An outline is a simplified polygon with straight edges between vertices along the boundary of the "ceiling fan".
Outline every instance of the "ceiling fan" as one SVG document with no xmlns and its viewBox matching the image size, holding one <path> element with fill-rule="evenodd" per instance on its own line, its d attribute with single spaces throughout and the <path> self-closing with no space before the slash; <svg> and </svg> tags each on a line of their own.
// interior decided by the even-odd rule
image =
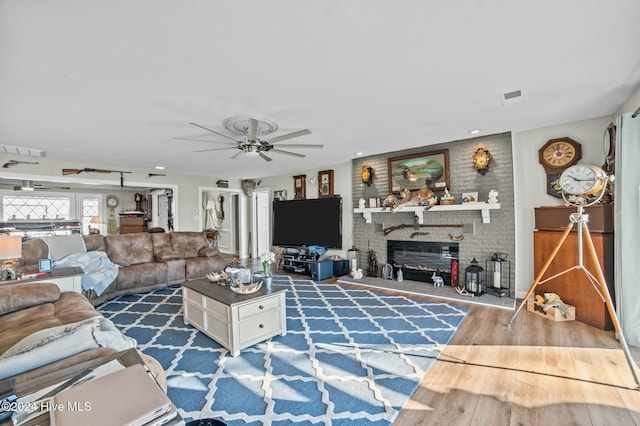
<svg viewBox="0 0 640 426">
<path fill-rule="evenodd" d="M 266 139 L 261 139 L 257 137 L 259 121 L 253 118 L 248 118 L 248 123 L 246 129 L 246 136 L 240 139 L 216 131 L 192 122 L 190 124 L 231 140 L 235 142 L 205 141 L 198 139 L 176 137 L 175 139 L 192 141 L 222 143 L 227 145 L 226 147 L 197 150 L 192 152 L 201 152 L 221 150 L 235 149 L 240 151 L 229 158 L 234 159 L 243 154 L 250 156 L 259 156 L 268 162 L 273 160 L 264 153 L 268 152 L 277 153 L 304 159 L 305 155 L 281 149 L 282 148 L 323 148 L 322 144 L 280 144 L 280 142 L 297 137 L 306 135 L 312 133 L 307 129 L 300 130 Z"/>
<path fill-rule="evenodd" d="M 66 190 L 70 190 L 70 187 L 62 186 L 46 186 L 35 182 L 31 180 L 21 180 L 20 184 L 10 183 L 1 183 L 0 186 L 5 186 L 12 187 L 14 191 L 34 191 L 58 189 Z"/>
</svg>

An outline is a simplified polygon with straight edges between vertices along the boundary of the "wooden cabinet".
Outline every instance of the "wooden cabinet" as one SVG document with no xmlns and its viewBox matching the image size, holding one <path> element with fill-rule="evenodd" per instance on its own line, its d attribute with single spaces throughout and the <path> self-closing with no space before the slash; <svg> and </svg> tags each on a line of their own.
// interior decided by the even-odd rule
<svg viewBox="0 0 640 426">
<path fill-rule="evenodd" d="M 119 233 L 122 234 L 135 233 L 146 232 L 146 224 L 143 216 L 137 217 L 122 216 L 120 219 L 120 228 Z"/>
<path fill-rule="evenodd" d="M 534 289 L 534 294 L 541 294 L 547 291 L 555 292 L 568 304 L 575 306 L 577 320 L 601 329 L 612 329 L 612 323 L 605 303 L 599 293 L 599 286 L 597 282 L 593 286 L 583 269 L 571 269 L 579 265 L 578 225 L 576 224 L 551 263 L 541 281 L 568 270 L 568 272 L 550 280 Z M 569 215 L 578 211 L 576 207 L 544 207 L 536 208 L 536 229 L 534 233 L 534 270 L 536 278 L 542 269 L 561 239 L 563 231 L 570 222 Z M 609 292 L 615 304 L 614 279 L 614 250 L 613 205 L 600 205 L 588 208 L 586 212 L 589 216 L 588 228 L 594 245 L 598 262 L 602 268 Z M 583 234 L 583 265 L 592 275 L 597 276 L 597 266 L 587 246 L 586 235 Z"/>
</svg>

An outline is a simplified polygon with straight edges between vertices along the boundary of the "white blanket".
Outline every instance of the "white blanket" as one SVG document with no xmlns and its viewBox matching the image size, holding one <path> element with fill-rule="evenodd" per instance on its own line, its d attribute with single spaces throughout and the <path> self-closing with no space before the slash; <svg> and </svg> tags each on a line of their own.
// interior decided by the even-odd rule
<svg viewBox="0 0 640 426">
<path fill-rule="evenodd" d="M 90 251 L 85 252 L 71 254 L 53 263 L 53 267 L 79 267 L 83 270 L 84 274 L 81 279 L 81 283 L 83 290 L 94 290 L 99 297 L 116 278 L 119 270 L 118 265 L 114 264 L 107 256 L 105 252 L 99 251 Z"/>
</svg>

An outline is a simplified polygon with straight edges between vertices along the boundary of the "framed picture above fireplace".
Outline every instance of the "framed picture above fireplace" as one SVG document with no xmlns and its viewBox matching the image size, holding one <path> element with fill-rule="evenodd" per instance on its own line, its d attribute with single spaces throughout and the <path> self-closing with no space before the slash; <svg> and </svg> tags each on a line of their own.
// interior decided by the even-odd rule
<svg viewBox="0 0 640 426">
<path fill-rule="evenodd" d="M 388 178 L 389 188 L 392 193 L 399 193 L 403 188 L 410 189 L 429 188 L 433 190 L 443 190 L 450 187 L 450 175 L 448 149 L 389 158 L 388 161 Z"/>
</svg>

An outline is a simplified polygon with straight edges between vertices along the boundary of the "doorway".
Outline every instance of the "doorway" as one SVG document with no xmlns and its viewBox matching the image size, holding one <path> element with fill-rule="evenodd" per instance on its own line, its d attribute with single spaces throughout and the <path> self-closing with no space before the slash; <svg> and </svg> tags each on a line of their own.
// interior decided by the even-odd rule
<svg viewBox="0 0 640 426">
<path fill-rule="evenodd" d="M 260 255 L 271 251 L 271 217 L 270 192 L 268 188 L 259 190 L 255 190 L 252 195 L 252 250 L 251 254 L 252 258 L 257 259 Z"/>
<path fill-rule="evenodd" d="M 241 259 L 245 259 L 249 257 L 249 252 L 248 247 L 249 241 L 248 234 L 249 236 L 246 207 L 246 198 L 239 189 L 218 188 L 208 187 L 200 187 L 199 191 L 200 197 L 200 206 L 202 206 L 200 217 L 200 227 L 203 231 L 207 227 L 211 227 L 210 222 L 215 223 L 216 229 L 218 233 L 216 244 L 221 253 L 236 255 Z M 214 210 L 208 212 L 214 214 L 218 222 L 207 219 L 208 210 Z"/>
</svg>

